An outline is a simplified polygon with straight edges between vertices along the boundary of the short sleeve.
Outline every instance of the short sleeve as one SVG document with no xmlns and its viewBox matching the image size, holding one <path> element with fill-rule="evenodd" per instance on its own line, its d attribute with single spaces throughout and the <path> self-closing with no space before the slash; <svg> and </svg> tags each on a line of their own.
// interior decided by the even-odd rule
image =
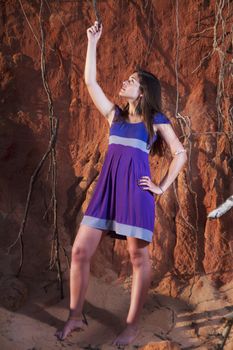
<svg viewBox="0 0 233 350">
<path fill-rule="evenodd" d="M 122 110 L 116 103 L 115 105 L 115 114 L 117 117 L 121 115 Z"/>
<path fill-rule="evenodd" d="M 157 113 L 157 114 L 153 116 L 153 124 L 171 124 L 170 120 L 162 113 Z"/>
<path fill-rule="evenodd" d="M 114 114 L 113 122 L 114 122 L 120 119 L 120 118 L 122 114 L 122 109 L 116 104 L 115 103 L 114 109 L 115 113 Z"/>
</svg>

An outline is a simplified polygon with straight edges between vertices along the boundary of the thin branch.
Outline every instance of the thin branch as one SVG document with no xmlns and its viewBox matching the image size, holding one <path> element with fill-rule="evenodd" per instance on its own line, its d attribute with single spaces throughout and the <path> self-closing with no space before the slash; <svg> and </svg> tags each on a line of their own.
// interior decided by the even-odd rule
<svg viewBox="0 0 233 350">
<path fill-rule="evenodd" d="M 20 4 L 23 14 L 26 20 L 33 35 L 41 51 L 41 45 L 36 33 L 35 32 L 30 22 L 26 13 L 22 4 L 21 0 L 18 0 Z M 55 49 L 53 49 L 50 45 L 49 48 L 51 51 L 55 51 Z"/>
<path fill-rule="evenodd" d="M 22 10 L 26 20 L 36 41 L 38 44 L 41 51 L 41 45 L 37 36 L 35 33 L 35 32 L 30 22 L 31 21 L 29 21 L 23 6 L 21 0 L 18 0 L 20 4 Z"/>
<path fill-rule="evenodd" d="M 58 231 L 57 214 L 57 192 L 56 188 L 57 184 L 57 174 L 56 151 L 55 144 L 54 144 L 51 151 L 51 160 L 52 182 L 52 196 L 53 222 L 53 234 L 51 250 L 50 268 L 52 269 L 53 266 L 56 265 L 58 282 L 60 287 L 60 294 L 62 300 L 64 298 L 63 283 L 61 267 L 60 256 L 60 243 Z M 40 25 L 42 45 L 41 56 L 41 69 L 43 85 L 47 95 L 48 101 L 49 116 L 50 126 L 50 131 L 51 137 L 54 133 L 55 129 L 55 125 L 59 123 L 57 117 L 54 117 L 54 113 L 53 102 L 51 93 L 47 79 L 46 68 L 45 45 L 45 41 L 42 16 L 43 0 L 41 0 L 40 13 L 39 20 L 40 18 Z"/>
<path fill-rule="evenodd" d="M 58 123 L 56 123 L 55 126 L 55 131 L 49 143 L 47 150 L 41 159 L 35 170 L 32 175 L 30 180 L 27 198 L 24 214 L 23 219 L 21 223 L 20 228 L 18 235 L 16 239 L 8 248 L 8 255 L 10 251 L 15 245 L 16 245 L 19 240 L 22 242 L 22 237 L 24 233 L 27 220 L 28 212 L 32 194 L 33 190 L 33 186 L 44 163 L 51 152 L 54 144 L 56 142 L 57 132 Z M 18 276 L 21 270 L 23 262 L 23 252 L 21 249 L 21 260 L 19 269 L 17 275 Z M 21 248 L 23 245 L 23 243 L 21 243 Z"/>
</svg>

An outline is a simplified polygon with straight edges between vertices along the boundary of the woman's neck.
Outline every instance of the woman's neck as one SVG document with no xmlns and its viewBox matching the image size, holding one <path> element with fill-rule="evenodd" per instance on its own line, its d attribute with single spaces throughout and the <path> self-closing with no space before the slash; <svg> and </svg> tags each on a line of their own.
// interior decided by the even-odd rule
<svg viewBox="0 0 233 350">
<path fill-rule="evenodd" d="M 140 121 L 139 122 L 143 120 L 143 116 L 139 114 L 135 113 L 137 105 L 138 105 L 138 100 L 131 102 L 128 101 L 129 106 L 128 107 L 128 120 L 131 122 L 136 122 Z"/>
<path fill-rule="evenodd" d="M 138 122 L 139 120 L 139 122 L 143 120 L 143 117 L 140 115 L 132 115 L 128 114 L 128 120 L 131 122 Z"/>
<path fill-rule="evenodd" d="M 129 116 L 136 117 L 135 111 L 136 109 L 136 103 L 129 103 L 129 107 L 128 112 Z"/>
</svg>

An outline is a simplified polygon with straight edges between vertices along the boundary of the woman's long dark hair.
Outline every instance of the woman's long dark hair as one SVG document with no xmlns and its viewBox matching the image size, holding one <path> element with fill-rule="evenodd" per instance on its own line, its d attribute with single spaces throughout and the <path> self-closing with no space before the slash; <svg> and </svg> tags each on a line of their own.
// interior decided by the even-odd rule
<svg viewBox="0 0 233 350">
<path fill-rule="evenodd" d="M 157 137 L 156 142 L 152 142 L 154 136 L 153 123 L 153 117 L 158 113 L 162 113 L 161 102 L 161 86 L 158 78 L 151 73 L 142 69 L 138 65 L 134 71 L 139 75 L 140 90 L 143 95 L 138 99 L 138 103 L 134 112 L 139 115 L 143 115 L 145 125 L 148 131 L 149 136 L 148 145 L 151 145 L 150 152 L 151 155 L 157 154 L 162 155 L 164 150 L 164 145 L 162 137 L 157 132 Z M 129 111 L 129 102 L 123 108 L 123 117 L 127 118 Z"/>
</svg>

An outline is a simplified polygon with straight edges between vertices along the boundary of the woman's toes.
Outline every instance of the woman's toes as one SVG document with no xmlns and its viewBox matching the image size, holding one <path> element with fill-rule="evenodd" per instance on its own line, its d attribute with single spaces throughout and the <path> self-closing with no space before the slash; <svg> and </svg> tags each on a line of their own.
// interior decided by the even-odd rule
<svg viewBox="0 0 233 350">
<path fill-rule="evenodd" d="M 57 331 L 54 335 L 60 340 L 62 340 L 63 332 L 61 331 Z"/>
<path fill-rule="evenodd" d="M 113 342 L 112 344 L 114 345 L 121 346 L 121 345 L 124 346 L 129 344 L 133 342 L 137 336 L 138 336 L 139 332 L 138 328 L 136 328 L 131 326 L 127 326 L 117 337 Z"/>
<path fill-rule="evenodd" d="M 73 331 L 77 329 L 81 329 L 84 330 L 87 326 L 83 321 L 77 320 L 68 320 L 65 325 L 62 331 L 57 331 L 55 334 L 59 340 L 63 340 Z"/>
<path fill-rule="evenodd" d="M 60 340 L 64 340 L 70 331 L 66 327 L 62 330 L 58 330 L 55 334 L 56 337 Z"/>
</svg>

